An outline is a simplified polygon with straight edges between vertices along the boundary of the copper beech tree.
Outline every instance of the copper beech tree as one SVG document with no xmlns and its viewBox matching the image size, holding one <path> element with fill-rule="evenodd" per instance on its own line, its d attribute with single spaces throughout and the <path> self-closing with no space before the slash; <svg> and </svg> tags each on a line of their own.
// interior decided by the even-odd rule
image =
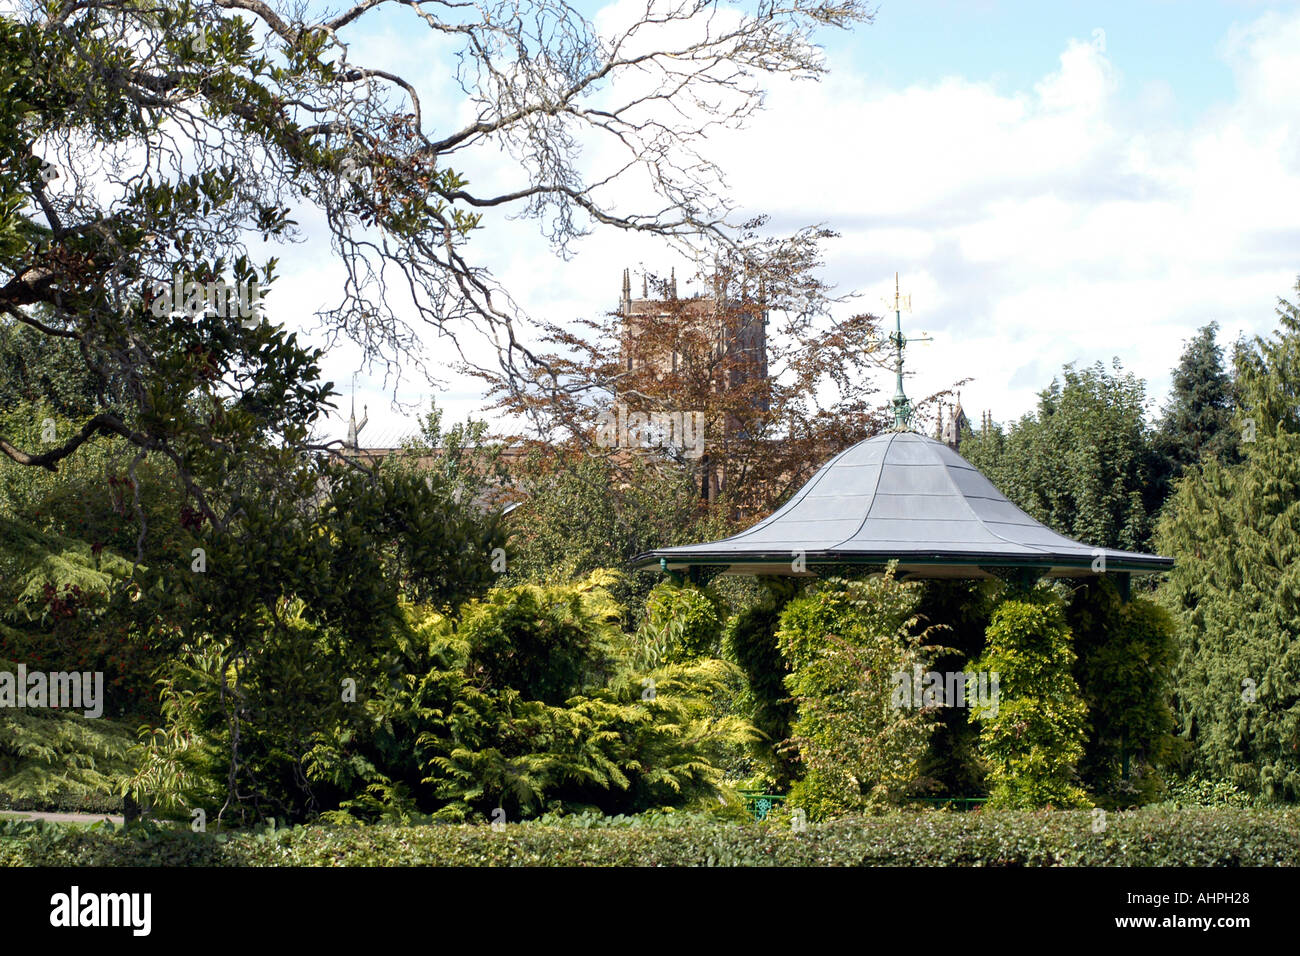
<svg viewBox="0 0 1300 956">
<path fill-rule="evenodd" d="M 525 387 L 496 373 L 483 373 L 500 408 L 528 426 L 528 432 L 515 438 L 567 443 L 608 458 L 618 472 L 655 459 L 664 467 L 690 470 L 702 501 L 721 505 L 731 519 L 764 515 L 778 505 L 833 454 L 893 423 L 892 412 L 878 393 L 881 366 L 892 368 L 893 354 L 875 316 L 863 312 L 835 319 L 832 306 L 841 302 L 817 276 L 820 242 L 833 234 L 809 228 L 792 237 L 750 241 L 739 256 L 718 256 L 689 279 L 696 292 L 687 293 L 675 277 L 625 277 L 620 307 L 598 318 L 547 326 L 543 340 L 552 350 L 539 353 L 539 369 Z"/>
</svg>

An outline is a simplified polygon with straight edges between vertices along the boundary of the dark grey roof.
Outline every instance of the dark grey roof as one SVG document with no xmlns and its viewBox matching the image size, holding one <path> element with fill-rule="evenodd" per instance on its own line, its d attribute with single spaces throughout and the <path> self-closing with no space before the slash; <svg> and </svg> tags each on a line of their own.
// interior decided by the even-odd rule
<svg viewBox="0 0 1300 956">
<path fill-rule="evenodd" d="M 728 565 L 737 573 L 792 573 L 792 561 L 800 551 L 807 566 L 841 563 L 874 564 L 897 558 L 901 569 L 915 576 L 984 577 L 986 568 L 1033 568 L 1048 576 L 1093 575 L 1094 562 L 1104 554 L 1104 571 L 1155 572 L 1173 567 L 1171 558 L 1092 547 L 1055 533 L 1012 504 L 985 476 L 945 444 L 912 432 L 889 432 L 858 443 L 830 460 L 787 504 L 746 531 L 720 541 L 661 549 L 639 556 L 634 563 L 640 567 L 665 559 L 668 570 L 697 565 Z"/>
</svg>

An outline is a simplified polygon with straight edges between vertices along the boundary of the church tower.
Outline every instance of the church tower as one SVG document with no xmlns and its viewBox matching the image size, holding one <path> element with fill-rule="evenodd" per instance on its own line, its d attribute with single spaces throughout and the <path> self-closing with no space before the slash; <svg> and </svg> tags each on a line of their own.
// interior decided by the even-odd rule
<svg viewBox="0 0 1300 956">
<path fill-rule="evenodd" d="M 649 296 L 648 280 L 643 277 L 642 298 L 633 299 L 630 270 L 624 269 L 619 310 L 623 328 L 620 365 L 627 371 L 647 369 L 657 376 L 677 372 L 683 357 L 671 342 L 662 342 L 645 327 L 654 319 L 666 320 L 676 311 L 682 316 L 681 327 L 706 331 L 715 343 L 715 355 L 726 357 L 727 376 L 721 388 L 736 388 L 747 382 L 768 377 L 766 334 L 768 315 L 765 279 L 759 278 L 755 296 L 749 296 L 748 282 L 743 282 L 740 298 L 725 298 L 720 280 L 714 278 L 712 294 L 679 299 L 674 267 L 667 284 L 665 298 L 654 299 Z M 764 395 L 761 407 L 766 412 L 769 403 Z"/>
<path fill-rule="evenodd" d="M 702 367 L 722 369 L 721 377 L 710 381 L 711 390 L 735 390 L 754 381 L 766 382 L 769 374 L 766 340 L 768 316 L 766 284 L 760 277 L 754 295 L 750 296 L 751 282 L 743 278 L 738 298 L 726 296 L 721 276 L 715 273 L 711 293 L 680 298 L 674 268 L 663 288 L 664 298 L 650 298 L 647 278 L 643 277 L 641 298 L 633 298 L 630 270 L 624 269 L 618 313 L 622 321 L 620 367 L 626 373 L 640 373 L 655 381 L 686 371 L 692 358 L 690 347 L 683 353 L 679 336 L 687 332 L 697 345 L 702 340 L 712 343 L 710 354 Z M 726 486 L 726 463 L 716 457 L 717 436 L 706 436 L 701 466 L 701 496 L 713 501 Z M 724 425 L 726 436 L 743 436 L 744 422 L 738 416 L 729 416 Z M 754 405 L 765 414 L 770 407 L 767 388 L 754 389 Z M 635 407 L 645 402 L 619 394 L 615 400 L 635 411 L 651 410 Z M 676 412 L 691 412 L 697 409 L 675 408 Z"/>
</svg>

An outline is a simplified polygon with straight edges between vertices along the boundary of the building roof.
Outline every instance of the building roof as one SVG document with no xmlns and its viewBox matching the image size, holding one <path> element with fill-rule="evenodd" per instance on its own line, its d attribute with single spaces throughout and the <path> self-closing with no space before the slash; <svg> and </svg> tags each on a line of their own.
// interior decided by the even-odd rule
<svg viewBox="0 0 1300 956">
<path fill-rule="evenodd" d="M 746 531 L 719 541 L 656 550 L 640 556 L 633 563 L 642 566 L 658 563 L 672 571 L 696 565 L 725 565 L 730 573 L 794 575 L 801 551 L 803 566 L 843 564 L 881 564 L 898 559 L 900 573 L 917 577 L 989 577 L 1011 568 L 1037 569 L 1044 576 L 1086 576 L 1106 572 L 1159 572 L 1173 567 L 1172 558 L 1093 547 L 1057 534 L 1012 504 L 984 475 L 947 445 L 916 433 L 897 430 L 862 441 L 829 460 L 787 504 Z"/>
</svg>

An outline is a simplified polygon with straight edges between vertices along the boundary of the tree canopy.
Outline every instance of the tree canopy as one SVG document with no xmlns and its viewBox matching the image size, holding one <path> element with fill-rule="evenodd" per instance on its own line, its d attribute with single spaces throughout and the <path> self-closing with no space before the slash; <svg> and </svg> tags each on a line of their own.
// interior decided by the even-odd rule
<svg viewBox="0 0 1300 956">
<path fill-rule="evenodd" d="M 1037 409 L 1003 432 L 979 433 L 962 451 L 999 489 L 1034 518 L 1065 535 L 1094 546 L 1135 551 L 1147 551 L 1153 515 L 1161 501 L 1153 479 L 1158 466 L 1145 416 L 1146 384 L 1133 373 L 1123 371 L 1117 358 L 1110 370 L 1100 363 L 1080 369 L 1068 364 L 1060 377 L 1040 393 Z"/>
<path fill-rule="evenodd" d="M 507 369 L 533 362 L 517 324 L 524 313 L 472 255 L 471 236 L 494 208 L 537 219 L 560 252 L 595 225 L 653 234 L 689 247 L 739 244 L 718 170 L 696 151 L 708 128 L 740 124 L 761 103 L 763 74 L 817 77 L 826 69 L 808 35 L 814 25 L 845 27 L 871 18 L 859 4 L 801 0 L 721 11 L 705 0 L 676 0 L 603 35 L 570 6 L 545 0 L 509 0 L 488 7 L 367 0 L 335 14 L 309 14 L 304 6 L 249 0 L 189 0 L 160 6 L 97 0 L 73 4 L 30 0 L 0 22 L 0 315 L 45 337 L 70 342 L 93 381 L 94 407 L 71 430 L 38 447 L 21 447 L 0 433 L 0 452 L 19 464 L 52 467 L 96 435 L 115 434 L 141 451 L 168 457 L 208 521 L 223 528 L 240 513 L 236 470 L 265 485 L 287 464 L 259 448 L 306 446 L 333 387 L 320 376 L 319 351 L 308 348 L 257 304 L 276 279 L 276 257 L 254 262 L 250 244 L 299 239 L 304 216 L 322 218 L 344 277 L 336 302 L 318 314 L 327 343 L 348 336 L 396 376 L 427 370 L 419 330 L 486 334 Z M 436 128 L 414 81 L 349 57 L 349 38 L 364 24 L 389 14 L 456 41 L 461 62 L 458 78 L 470 119 L 457 128 Z M 499 190 L 474 188 L 454 165 L 473 149 L 505 148 L 515 156 L 518 181 Z M 610 170 L 584 166 L 582 144 L 594 137 L 622 150 L 626 162 Z M 651 197 L 645 210 L 608 198 L 612 180 L 637 177 Z"/>
<path fill-rule="evenodd" d="M 1235 357 L 1242 407 L 1238 423 L 1244 460 L 1233 466 L 1211 459 L 1180 482 L 1160 522 L 1158 542 L 1178 560 L 1160 591 L 1161 600 L 1174 612 L 1180 624 L 1175 702 L 1179 734 L 1196 745 L 1190 757 L 1194 768 L 1271 799 L 1300 799 L 1300 646 L 1294 638 L 1300 625 L 1300 580 L 1296 571 L 1300 550 L 1300 421 L 1295 406 L 1300 354 L 1300 310 L 1283 299 L 1278 308 L 1280 326 L 1276 335 L 1240 344 Z"/>
</svg>

